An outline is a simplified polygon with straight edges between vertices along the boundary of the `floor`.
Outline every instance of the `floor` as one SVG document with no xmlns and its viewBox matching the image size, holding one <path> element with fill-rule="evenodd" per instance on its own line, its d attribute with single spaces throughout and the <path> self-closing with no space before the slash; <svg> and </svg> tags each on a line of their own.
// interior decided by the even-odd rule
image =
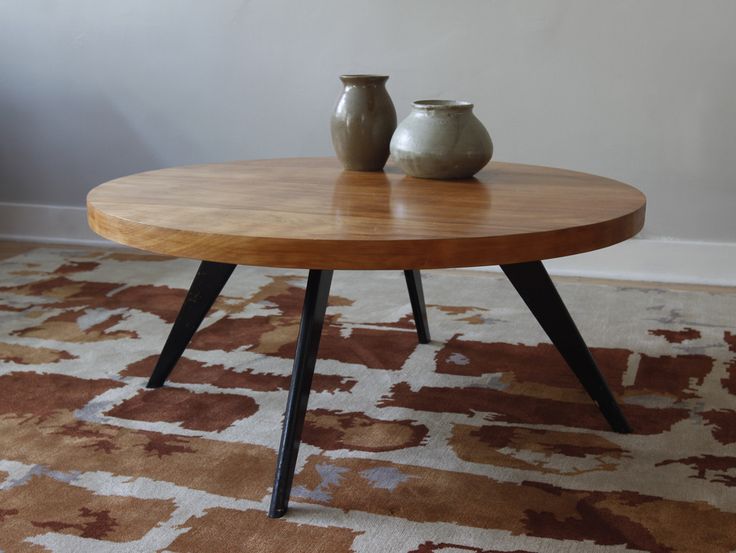
<svg viewBox="0 0 736 553">
<path fill-rule="evenodd" d="M 197 262 L 70 246 L 26 250 L 43 244 L 0 243 L 0 256 L 27 253 L 0 263 L 0 522 L 0 551 L 47 548 L 58 553 L 129 551 L 299 553 L 306 551 L 435 553 L 495 551 L 610 553 L 614 551 L 689 553 L 733 553 L 736 549 L 736 300 L 733 289 L 673 290 L 647 283 L 554 279 L 635 429 L 633 434 L 612 433 L 502 273 L 468 270 L 426 271 L 432 342 L 418 345 L 403 277 L 396 271 L 377 271 L 364 275 L 336 275 L 294 482 L 290 514 L 276 522 L 266 517 L 307 272 L 241 267 L 164 388 L 145 390 L 145 385 L 195 269 Z"/>
</svg>

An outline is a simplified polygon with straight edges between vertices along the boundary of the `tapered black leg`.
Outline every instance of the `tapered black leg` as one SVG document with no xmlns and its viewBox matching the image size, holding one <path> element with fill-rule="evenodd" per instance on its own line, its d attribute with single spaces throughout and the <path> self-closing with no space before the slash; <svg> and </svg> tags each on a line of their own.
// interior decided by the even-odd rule
<svg viewBox="0 0 736 553">
<path fill-rule="evenodd" d="M 284 515 L 287 509 L 307 406 L 317 355 L 333 271 L 329 270 L 310 270 L 306 290 L 285 415 L 278 457 L 274 485 L 268 517 L 278 518 Z"/>
<path fill-rule="evenodd" d="M 420 270 L 405 270 L 404 272 L 412 308 L 419 342 L 423 344 L 429 343 L 430 337 L 422 284 Z"/>
<path fill-rule="evenodd" d="M 546 270 L 540 261 L 500 266 L 558 350 L 596 404 L 614 431 L 626 434 L 631 431 L 628 423 L 589 351 L 575 324 L 560 297 Z"/>
<path fill-rule="evenodd" d="M 163 385 L 196 331 L 235 268 L 235 265 L 206 261 L 202 261 L 174 324 L 167 339 L 147 386 L 149 388 L 156 388 Z"/>
</svg>

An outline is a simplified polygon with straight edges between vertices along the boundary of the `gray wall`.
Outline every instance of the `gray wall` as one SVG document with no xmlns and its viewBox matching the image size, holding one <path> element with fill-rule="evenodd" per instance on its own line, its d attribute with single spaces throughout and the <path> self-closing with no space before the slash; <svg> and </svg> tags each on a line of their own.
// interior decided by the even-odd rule
<svg viewBox="0 0 736 553">
<path fill-rule="evenodd" d="M 471 99 L 494 139 L 497 159 L 561 166 L 598 173 L 635 184 L 649 195 L 649 218 L 644 236 L 736 242 L 736 32 L 735 0 L 361 0 L 214 0 L 0 0 L 0 202 L 82 206 L 86 192 L 99 182 L 128 173 L 177 164 L 244 158 L 331 154 L 327 121 L 339 91 L 338 74 L 348 72 L 384 72 L 391 75 L 388 86 L 402 118 L 412 99 L 434 97 Z"/>
</svg>

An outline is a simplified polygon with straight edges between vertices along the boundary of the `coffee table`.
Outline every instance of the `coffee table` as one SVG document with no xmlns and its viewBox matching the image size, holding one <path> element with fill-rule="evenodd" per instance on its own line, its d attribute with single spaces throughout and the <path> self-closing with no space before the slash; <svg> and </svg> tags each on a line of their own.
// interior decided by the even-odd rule
<svg viewBox="0 0 736 553">
<path fill-rule="evenodd" d="M 384 172 L 348 172 L 333 158 L 290 158 L 185 166 L 141 173 L 113 180 L 91 190 L 87 199 L 89 225 L 96 233 L 114 241 L 147 251 L 202 261 L 147 386 L 161 387 L 237 264 L 308 269 L 309 273 L 279 451 L 269 517 L 281 517 L 287 509 L 333 271 L 343 269 L 360 270 L 399 269 L 405 273 L 420 343 L 430 341 L 420 275 L 421 269 L 499 265 L 608 422 L 616 432 L 630 432 L 629 425 L 542 264 L 542 260 L 604 248 L 632 237 L 643 227 L 646 199 L 637 189 L 614 180 L 566 170 L 492 161 L 476 178 L 456 181 L 425 180 L 408 177 L 389 165 Z"/>
</svg>

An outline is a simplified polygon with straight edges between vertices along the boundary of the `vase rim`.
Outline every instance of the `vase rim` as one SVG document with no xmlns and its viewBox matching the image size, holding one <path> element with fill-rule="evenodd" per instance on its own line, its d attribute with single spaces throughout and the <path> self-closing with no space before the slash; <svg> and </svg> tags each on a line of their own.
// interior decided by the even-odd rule
<svg viewBox="0 0 736 553">
<path fill-rule="evenodd" d="M 386 82 L 389 77 L 388 75 L 366 74 L 344 74 L 339 77 L 344 84 L 378 84 Z"/>
<path fill-rule="evenodd" d="M 429 99 L 425 100 L 417 100 L 412 103 L 413 108 L 423 110 L 463 111 L 469 111 L 473 109 L 474 104 L 470 102 L 457 100 L 450 100 Z"/>
</svg>

